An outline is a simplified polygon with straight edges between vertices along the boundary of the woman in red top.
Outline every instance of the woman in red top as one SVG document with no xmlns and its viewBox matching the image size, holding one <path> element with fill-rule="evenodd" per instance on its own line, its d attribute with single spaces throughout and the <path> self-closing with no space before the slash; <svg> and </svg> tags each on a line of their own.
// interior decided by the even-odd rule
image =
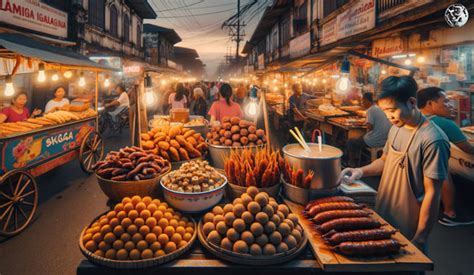
<svg viewBox="0 0 474 275">
<path fill-rule="evenodd" d="M 223 117 L 227 116 L 232 117 L 236 116 L 241 118 L 243 117 L 243 113 L 240 105 L 232 101 L 231 96 L 232 98 L 232 88 L 229 84 L 225 83 L 220 87 L 219 92 L 221 96 L 220 100 L 213 103 L 208 113 L 211 118 L 211 125 L 214 121 L 218 121 L 222 122 Z"/>
<path fill-rule="evenodd" d="M 31 115 L 29 110 L 25 106 L 27 102 L 27 97 L 26 93 L 18 93 L 12 100 L 12 105 L 1 110 L 0 113 L 0 123 L 7 122 L 13 122 L 22 121 L 35 116 L 41 114 L 41 110 L 35 109 Z"/>
</svg>

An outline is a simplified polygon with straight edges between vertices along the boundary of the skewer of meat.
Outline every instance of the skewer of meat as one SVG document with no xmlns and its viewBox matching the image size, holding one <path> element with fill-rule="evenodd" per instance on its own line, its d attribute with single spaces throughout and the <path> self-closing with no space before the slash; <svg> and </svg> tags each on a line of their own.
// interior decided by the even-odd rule
<svg viewBox="0 0 474 275">
<path fill-rule="evenodd" d="M 342 218 L 336 219 L 326 222 L 321 225 L 315 225 L 316 229 L 323 234 L 334 230 L 338 232 L 354 230 L 367 229 L 372 229 L 379 228 L 383 225 L 378 221 L 369 217 L 358 217 L 356 218 Z"/>
<path fill-rule="evenodd" d="M 345 232 L 341 232 L 331 231 L 326 234 L 328 237 L 324 238 L 328 243 L 334 246 L 344 242 L 357 242 L 364 241 L 377 240 L 390 239 L 392 235 L 396 233 L 399 230 L 393 230 L 382 228 L 376 228 L 378 229 L 357 230 Z"/>
<path fill-rule="evenodd" d="M 367 217 L 373 214 L 370 211 L 362 209 L 352 209 L 350 210 L 334 210 L 326 211 L 316 214 L 312 219 L 312 220 L 315 224 L 320 225 L 328 221 L 335 219 L 341 218 L 362 217 Z"/>
<path fill-rule="evenodd" d="M 317 204 L 313 206 L 307 211 L 304 212 L 304 214 L 310 217 L 314 217 L 317 214 L 325 211 L 336 210 L 344 210 L 357 209 L 361 209 L 365 207 L 364 205 L 357 204 L 353 202 L 331 202 L 329 203 L 325 203 Z"/>
<path fill-rule="evenodd" d="M 358 256 L 381 255 L 385 255 L 395 253 L 399 251 L 401 247 L 406 246 L 401 244 L 397 241 L 393 239 L 388 239 L 384 240 L 380 240 L 357 242 L 344 242 L 333 248 L 340 253 L 345 255 Z"/>
<path fill-rule="evenodd" d="M 305 211 L 308 211 L 312 206 L 323 203 L 338 202 L 354 202 L 354 199 L 351 198 L 346 196 L 333 196 L 331 197 L 326 197 L 313 200 L 309 202 L 308 203 L 305 207 Z"/>
</svg>

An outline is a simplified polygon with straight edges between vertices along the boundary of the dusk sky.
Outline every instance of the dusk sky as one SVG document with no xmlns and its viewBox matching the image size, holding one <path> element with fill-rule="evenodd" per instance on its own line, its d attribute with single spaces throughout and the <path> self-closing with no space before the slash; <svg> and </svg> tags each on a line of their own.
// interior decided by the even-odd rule
<svg viewBox="0 0 474 275">
<path fill-rule="evenodd" d="M 197 50 L 202 60 L 206 65 L 206 70 L 209 75 L 214 74 L 220 62 L 224 62 L 224 57 L 231 48 L 231 53 L 235 56 L 236 43 L 230 40 L 228 28 L 221 29 L 222 23 L 237 12 L 237 0 L 148 0 L 158 15 L 157 20 L 147 20 L 147 22 L 169 28 L 174 28 L 183 41 L 174 46 L 194 48 Z M 265 0 L 258 0 L 258 3 L 254 5 L 248 13 L 244 15 L 243 20 L 246 24 L 244 41 L 241 42 L 240 51 L 246 42 L 251 36 L 263 13 L 265 6 L 271 1 Z M 241 0 L 241 7 L 249 3 L 253 2 L 253 0 Z"/>
</svg>

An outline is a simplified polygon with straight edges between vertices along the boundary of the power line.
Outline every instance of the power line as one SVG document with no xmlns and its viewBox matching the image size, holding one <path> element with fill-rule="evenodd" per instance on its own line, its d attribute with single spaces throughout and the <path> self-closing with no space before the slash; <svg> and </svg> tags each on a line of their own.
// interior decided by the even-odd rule
<svg viewBox="0 0 474 275">
<path fill-rule="evenodd" d="M 198 14 L 194 14 L 194 16 L 201 16 L 213 14 L 224 12 L 236 10 L 234 9 L 229 9 L 225 10 L 211 12 Z M 177 18 L 188 17 L 185 15 L 183 16 L 175 16 L 161 17 L 157 17 L 160 18 L 164 19 L 169 18 Z"/>
<path fill-rule="evenodd" d="M 163 12 L 167 11 L 178 10 L 184 8 L 193 6 L 204 2 L 204 0 L 200 0 L 200 1 L 193 3 L 191 3 L 191 4 L 178 7 L 172 8 L 161 10 L 153 10 L 156 12 Z"/>
</svg>

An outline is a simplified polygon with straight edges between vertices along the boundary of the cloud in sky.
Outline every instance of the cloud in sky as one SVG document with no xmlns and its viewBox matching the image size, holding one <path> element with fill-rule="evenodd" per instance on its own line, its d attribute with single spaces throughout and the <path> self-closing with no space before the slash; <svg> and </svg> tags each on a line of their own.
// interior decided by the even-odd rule
<svg viewBox="0 0 474 275">
<path fill-rule="evenodd" d="M 225 56 L 231 47 L 231 54 L 235 54 L 236 43 L 231 41 L 226 28 L 221 29 L 221 26 L 224 21 L 236 13 L 237 9 L 237 0 L 147 0 L 158 14 L 157 20 L 145 20 L 145 23 L 150 23 L 174 29 L 182 39 L 183 41 L 175 45 L 176 46 L 192 48 L 196 49 L 202 61 L 206 64 L 206 68 L 208 75 L 212 75 L 216 70 L 219 64 L 225 61 Z M 245 28 L 246 36 L 243 41 L 249 39 L 261 15 L 256 14 Z M 254 0 L 241 0 L 241 6 L 253 1 Z M 241 42 L 240 50 L 244 47 L 245 42 Z"/>
</svg>

